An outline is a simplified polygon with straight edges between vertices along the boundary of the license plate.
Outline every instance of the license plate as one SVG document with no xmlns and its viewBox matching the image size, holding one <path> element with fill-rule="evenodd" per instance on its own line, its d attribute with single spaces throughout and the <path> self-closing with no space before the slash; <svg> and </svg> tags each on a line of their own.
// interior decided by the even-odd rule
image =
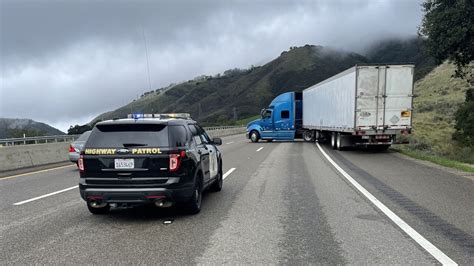
<svg viewBox="0 0 474 266">
<path fill-rule="evenodd" d="M 134 167 L 134 159 L 116 159 L 114 160 L 115 164 L 115 169 L 133 169 Z"/>
</svg>

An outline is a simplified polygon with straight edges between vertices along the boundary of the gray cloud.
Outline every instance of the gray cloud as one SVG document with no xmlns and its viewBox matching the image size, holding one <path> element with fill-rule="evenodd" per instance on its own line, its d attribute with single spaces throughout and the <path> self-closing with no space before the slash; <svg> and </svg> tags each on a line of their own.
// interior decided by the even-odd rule
<svg viewBox="0 0 474 266">
<path fill-rule="evenodd" d="M 83 123 L 102 112 L 121 106 L 148 89 L 143 31 L 146 35 L 149 53 L 152 89 L 158 88 L 202 74 L 215 74 L 234 67 L 246 67 L 268 61 L 290 46 L 317 44 L 342 49 L 361 52 L 374 41 L 389 37 L 401 37 L 414 35 L 422 17 L 420 1 L 403 0 L 383 1 L 230 1 L 169 1 L 1 1 L 1 40 L 0 117 L 25 117 L 53 124 L 64 130 L 71 124 Z"/>
</svg>

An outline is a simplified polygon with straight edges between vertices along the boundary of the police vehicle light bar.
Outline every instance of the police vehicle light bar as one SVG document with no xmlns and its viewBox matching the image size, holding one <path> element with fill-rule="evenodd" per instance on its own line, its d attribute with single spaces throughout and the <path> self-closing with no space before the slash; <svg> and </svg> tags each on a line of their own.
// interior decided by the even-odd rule
<svg viewBox="0 0 474 266">
<path fill-rule="evenodd" d="M 168 119 L 174 119 L 172 118 L 179 119 L 191 119 L 191 117 L 189 113 L 174 113 L 154 114 L 147 114 L 139 113 L 135 113 L 133 114 L 129 114 L 128 113 L 127 118 L 139 119 L 146 118 Z"/>
</svg>

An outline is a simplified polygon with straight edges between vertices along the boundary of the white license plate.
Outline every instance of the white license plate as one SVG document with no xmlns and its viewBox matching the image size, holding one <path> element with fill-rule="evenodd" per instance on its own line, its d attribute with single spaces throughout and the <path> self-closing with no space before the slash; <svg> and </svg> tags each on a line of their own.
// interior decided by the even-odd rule
<svg viewBox="0 0 474 266">
<path fill-rule="evenodd" d="M 115 159 L 114 161 L 115 165 L 115 169 L 133 169 L 134 167 L 134 159 Z"/>
</svg>

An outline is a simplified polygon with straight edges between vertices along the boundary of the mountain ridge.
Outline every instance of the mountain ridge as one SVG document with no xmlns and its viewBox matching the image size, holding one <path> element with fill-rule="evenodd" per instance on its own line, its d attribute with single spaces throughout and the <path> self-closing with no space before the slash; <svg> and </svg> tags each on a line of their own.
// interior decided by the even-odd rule
<svg viewBox="0 0 474 266">
<path fill-rule="evenodd" d="M 94 125 L 98 121 L 123 117 L 132 112 L 154 113 L 179 112 L 186 112 L 191 114 L 194 119 L 205 125 L 221 125 L 258 114 L 259 110 L 268 104 L 278 94 L 288 91 L 300 91 L 357 64 L 378 63 L 401 63 L 411 62 L 416 64 L 415 75 L 417 80 L 431 71 L 435 66 L 433 58 L 426 54 L 424 39 L 417 37 L 409 39 L 390 39 L 374 44 L 373 48 L 365 55 L 314 45 L 306 45 L 299 47 L 292 47 L 288 50 L 284 51 L 276 58 L 261 66 L 253 66 L 248 69 L 230 69 L 221 74 L 210 76 L 203 75 L 179 84 L 172 84 L 167 87 L 144 93 L 140 98 L 114 110 L 102 114 L 93 119 L 89 125 Z"/>
<path fill-rule="evenodd" d="M 29 137 L 31 136 L 54 135 L 64 135 L 65 133 L 45 123 L 32 120 L 33 119 L 8 118 L 0 118 L 0 138 L 23 137 L 23 133 L 24 134 Z"/>
</svg>

